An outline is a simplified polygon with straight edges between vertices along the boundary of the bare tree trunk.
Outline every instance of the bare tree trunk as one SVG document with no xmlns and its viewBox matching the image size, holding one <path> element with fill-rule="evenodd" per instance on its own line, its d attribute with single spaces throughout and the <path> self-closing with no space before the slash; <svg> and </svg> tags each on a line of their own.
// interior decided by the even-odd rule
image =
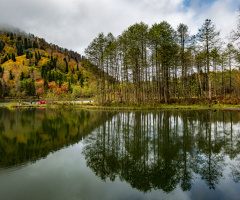
<svg viewBox="0 0 240 200">
<path fill-rule="evenodd" d="M 200 72 L 200 68 L 199 64 L 197 65 L 198 73 L 199 86 L 200 92 L 200 98 L 202 95 L 202 86 Z"/>
<path fill-rule="evenodd" d="M 207 43 L 207 74 L 208 80 L 209 94 L 209 99 L 211 100 L 212 97 L 211 86 L 210 71 L 209 56 L 209 51 L 208 47 L 209 48 Z"/>
<path fill-rule="evenodd" d="M 216 81 L 216 62 L 215 61 L 213 62 L 214 68 L 214 92 L 215 98 L 217 95 L 217 88 L 216 84 L 217 86 Z"/>
<path fill-rule="evenodd" d="M 232 74 L 231 67 L 231 58 L 229 54 L 229 61 L 230 75 L 230 89 L 229 94 L 230 92 L 230 98 L 232 95 L 232 79 L 231 72 Z"/>
</svg>

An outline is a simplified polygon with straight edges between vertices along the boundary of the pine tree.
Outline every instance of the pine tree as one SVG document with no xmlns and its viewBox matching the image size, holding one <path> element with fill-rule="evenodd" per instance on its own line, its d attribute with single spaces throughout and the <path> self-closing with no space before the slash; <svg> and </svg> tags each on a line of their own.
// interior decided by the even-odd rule
<svg viewBox="0 0 240 200">
<path fill-rule="evenodd" d="M 213 48 L 218 41 L 218 37 L 220 33 L 219 31 L 216 31 L 216 27 L 215 26 L 210 19 L 206 19 L 204 23 L 198 33 L 199 40 L 202 44 L 204 48 L 205 52 L 206 63 L 207 67 L 207 71 L 208 87 L 209 91 L 208 95 L 210 100 L 212 97 L 211 87 L 210 70 L 210 53 Z"/>
<path fill-rule="evenodd" d="M 235 54 L 236 50 L 235 50 L 233 45 L 232 43 L 228 43 L 225 51 L 228 65 L 229 69 L 229 90 L 230 96 L 231 96 L 233 88 L 232 87 L 232 61 L 235 56 Z"/>
<path fill-rule="evenodd" d="M 106 38 L 103 33 L 100 33 L 91 43 L 85 50 L 85 52 L 89 60 L 100 69 L 97 71 L 99 72 L 99 76 L 101 80 L 100 85 L 100 91 L 99 91 L 101 95 L 101 103 L 104 104 L 105 100 L 105 85 L 104 66 L 104 56 L 106 45 Z"/>
<path fill-rule="evenodd" d="M 44 93 L 47 93 L 48 87 L 48 83 L 46 79 L 44 79 Z"/>
<path fill-rule="evenodd" d="M 65 72 L 68 73 L 69 72 L 67 59 L 65 57 L 64 60 L 66 64 L 66 68 Z"/>
<path fill-rule="evenodd" d="M 71 84 L 69 79 L 68 84 L 68 93 L 71 93 Z"/>
<path fill-rule="evenodd" d="M 36 91 L 35 84 L 34 80 L 32 78 L 31 85 L 31 96 L 35 96 L 36 95 Z"/>
<path fill-rule="evenodd" d="M 13 73 L 12 75 L 12 70 L 9 70 L 9 80 L 13 80 L 14 78 Z"/>
<path fill-rule="evenodd" d="M 26 51 L 26 59 L 29 59 L 30 57 L 30 52 L 28 51 Z"/>
<path fill-rule="evenodd" d="M 17 52 L 18 56 L 24 55 L 23 54 L 23 47 L 21 43 L 17 45 Z"/>
<path fill-rule="evenodd" d="M 23 81 L 24 77 L 24 73 L 22 72 L 21 71 L 20 77 L 20 81 Z"/>
<path fill-rule="evenodd" d="M 180 58 L 182 70 L 182 84 L 184 92 L 185 92 L 186 80 L 186 70 L 187 72 L 186 65 L 187 67 L 186 60 L 186 54 L 185 50 L 188 42 L 189 42 L 189 38 L 188 29 L 187 25 L 180 23 L 177 29 L 178 43 L 179 41 L 180 49 Z"/>
<path fill-rule="evenodd" d="M 28 42 L 27 38 L 24 38 L 24 48 L 27 49 L 28 49 Z"/>
<path fill-rule="evenodd" d="M 3 86 L 1 80 L 0 82 L 0 97 L 2 100 L 3 96 Z"/>
<path fill-rule="evenodd" d="M 2 58 L 1 63 L 7 62 L 5 61 L 8 61 L 8 56 L 6 55 Z"/>
<path fill-rule="evenodd" d="M 37 66 L 38 62 L 38 55 L 36 51 L 34 54 L 35 62 L 35 66 Z"/>
<path fill-rule="evenodd" d="M 58 75 L 58 80 L 59 88 L 61 88 L 62 82 L 62 74 L 60 72 Z"/>
<path fill-rule="evenodd" d="M 4 77 L 3 76 L 4 70 L 5 69 L 0 66 L 0 78 Z"/>
<path fill-rule="evenodd" d="M 43 65 L 41 69 L 41 77 L 45 79 L 47 78 L 48 72 L 48 67 L 45 65 Z"/>
<path fill-rule="evenodd" d="M 28 41 L 28 48 L 32 48 L 33 47 L 32 44 L 31 40 L 29 38 Z"/>
<path fill-rule="evenodd" d="M 38 48 L 38 46 L 35 40 L 33 42 L 33 48 L 36 48 L 34 49 Z"/>
<path fill-rule="evenodd" d="M 84 85 L 83 82 L 84 84 L 84 80 L 83 75 L 81 71 L 80 71 L 77 73 L 79 82 L 81 87 L 85 86 Z"/>
<path fill-rule="evenodd" d="M 38 52 L 38 60 L 41 60 L 41 55 L 39 51 Z"/>
<path fill-rule="evenodd" d="M 2 41 L 0 41 L 0 52 L 2 52 L 5 46 L 5 43 Z"/>
<path fill-rule="evenodd" d="M 13 62 L 16 62 L 15 54 L 13 52 L 12 54 L 12 58 Z"/>
<path fill-rule="evenodd" d="M 13 33 L 11 31 L 10 36 L 10 40 L 11 40 L 15 39 L 13 37 Z"/>
<path fill-rule="evenodd" d="M 47 75 L 47 78 L 49 82 L 52 82 L 53 80 L 51 71 L 49 71 Z"/>
</svg>

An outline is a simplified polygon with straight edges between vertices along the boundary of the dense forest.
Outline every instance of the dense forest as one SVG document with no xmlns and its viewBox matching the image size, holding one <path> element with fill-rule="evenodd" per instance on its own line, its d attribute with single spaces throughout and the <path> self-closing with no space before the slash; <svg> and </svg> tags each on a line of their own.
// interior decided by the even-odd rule
<svg viewBox="0 0 240 200">
<path fill-rule="evenodd" d="M 98 78 L 97 67 L 87 62 L 83 62 L 84 58 L 82 55 L 67 49 L 62 48 L 56 45 L 47 43 L 43 38 L 38 38 L 31 34 L 26 34 L 26 33 L 14 28 L 10 29 L 1 28 L 0 31 L 0 99 L 7 98 L 23 98 L 27 97 L 36 98 L 42 97 L 50 99 L 73 99 L 83 97 L 93 97 L 96 93 L 96 86 Z"/>
<path fill-rule="evenodd" d="M 101 33 L 93 40 L 85 50 L 86 58 L 93 64 L 102 70 L 100 76 L 101 80 L 98 84 L 97 89 L 99 100 L 102 104 L 109 102 L 116 101 L 128 104 L 135 104 L 154 105 L 165 102 L 165 103 L 190 101 L 195 102 L 200 100 L 209 101 L 220 101 L 224 103 L 239 103 L 240 91 L 239 87 L 240 85 L 240 53 L 238 44 L 238 40 L 240 32 L 240 21 L 237 30 L 229 30 L 229 38 L 220 39 L 220 32 L 210 19 L 206 19 L 198 31 L 197 35 L 191 35 L 188 26 L 184 24 L 179 24 L 176 30 L 166 21 L 154 24 L 150 27 L 146 24 L 142 22 L 133 25 L 124 30 L 122 34 L 116 37 L 111 33 L 105 35 Z M 110 82 L 103 72 L 103 71 L 115 78 L 116 82 Z"/>
<path fill-rule="evenodd" d="M 229 38 L 220 39 L 220 32 L 210 19 L 206 19 L 195 35 L 191 35 L 188 26 L 181 23 L 175 30 L 168 22 L 164 21 L 154 24 L 150 27 L 143 22 L 137 23 L 129 27 L 120 35 L 116 37 L 111 33 L 105 34 L 101 33 L 93 40 L 85 50 L 86 57 L 81 55 L 74 51 L 62 48 L 56 45 L 47 43 L 43 38 L 39 38 L 16 29 L 11 30 L 0 28 L 0 98 L 22 98 L 29 97 L 33 98 L 64 99 L 73 99 L 87 97 L 95 98 L 95 102 L 101 104 L 108 104 L 112 102 L 127 104 L 157 105 L 161 103 L 185 102 L 194 103 L 205 101 L 236 104 L 240 102 L 240 54 L 238 41 L 240 34 L 240 20 L 235 31 L 229 30 Z"/>
</svg>

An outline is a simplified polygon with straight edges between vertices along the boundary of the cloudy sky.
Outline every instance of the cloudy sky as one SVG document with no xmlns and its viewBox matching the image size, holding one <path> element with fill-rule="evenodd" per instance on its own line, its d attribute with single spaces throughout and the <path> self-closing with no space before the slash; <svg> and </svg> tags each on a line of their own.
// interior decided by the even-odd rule
<svg viewBox="0 0 240 200">
<path fill-rule="evenodd" d="M 65 48 L 71 49 L 84 55 L 84 50 L 93 39 L 101 32 L 105 33 L 112 32 L 116 37 L 131 25 L 142 21 L 150 26 L 155 23 L 159 23 L 164 20 L 171 24 L 175 30 L 179 23 L 187 24 L 192 34 L 196 34 L 198 29 L 200 28 L 206 19 L 211 19 L 221 33 L 222 38 L 228 35 L 232 29 L 236 28 L 239 0 L 0 0 L 1 7 L 0 16 L 0 24 L 8 24 L 21 29 L 38 37 L 45 38 L 47 42 L 55 44 Z"/>
</svg>

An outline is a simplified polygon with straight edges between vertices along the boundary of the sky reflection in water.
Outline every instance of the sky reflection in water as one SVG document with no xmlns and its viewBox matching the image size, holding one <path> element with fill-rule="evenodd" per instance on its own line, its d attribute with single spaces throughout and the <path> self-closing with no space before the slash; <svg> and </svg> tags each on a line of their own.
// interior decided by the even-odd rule
<svg viewBox="0 0 240 200">
<path fill-rule="evenodd" d="M 0 199 L 103 199 L 238 199 L 240 163 L 239 146 L 239 112 L 184 111 L 178 112 L 137 112 L 113 113 L 92 111 L 70 110 L 34 110 L 0 110 Z"/>
</svg>

